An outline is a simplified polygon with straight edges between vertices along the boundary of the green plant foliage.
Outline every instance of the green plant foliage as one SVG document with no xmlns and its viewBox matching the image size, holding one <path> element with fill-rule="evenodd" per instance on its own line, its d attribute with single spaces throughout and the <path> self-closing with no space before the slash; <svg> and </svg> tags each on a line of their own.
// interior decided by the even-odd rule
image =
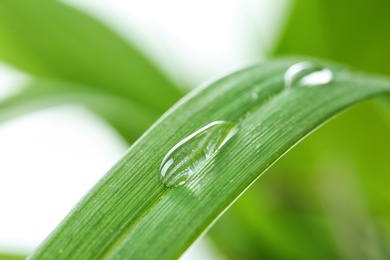
<svg viewBox="0 0 390 260">
<path fill-rule="evenodd" d="M 303 86 L 285 89 L 284 76 L 287 69 L 301 59 L 286 59 L 269 62 L 235 73 L 216 82 L 207 87 L 193 91 L 170 110 L 130 148 L 123 158 L 112 169 L 83 199 L 60 225 L 34 253 L 30 259 L 93 259 L 105 257 L 112 259 L 170 259 L 179 257 L 192 242 L 208 228 L 237 198 L 255 180 L 278 159 L 298 142 L 336 114 L 357 102 L 383 94 L 390 93 L 390 83 L 388 79 L 352 72 L 341 66 L 313 61 L 333 71 L 333 80 L 328 84 L 309 87 Z M 179 188 L 167 188 L 159 181 L 159 168 L 164 155 L 178 142 L 202 127 L 216 120 L 223 120 L 235 123 L 239 130 L 233 138 L 196 170 L 190 180 Z M 301 250 L 290 247 L 293 253 L 305 259 L 315 254 L 314 249 Z M 272 238 L 277 242 L 281 235 Z M 288 222 L 288 218 L 279 219 Z M 271 229 L 267 234 L 272 235 Z"/>
<path fill-rule="evenodd" d="M 10 254 L 6 254 L 0 253 L 0 260 L 22 260 L 27 258 L 25 256 Z"/>
<path fill-rule="evenodd" d="M 55 80 L 44 80 L 40 79 L 28 84 L 27 88 L 20 93 L 0 103 L 0 122 L 35 110 L 65 104 L 81 105 L 96 113 L 108 122 L 126 140 L 130 143 L 134 142 L 159 116 L 159 113 L 149 107 L 141 105 L 121 96 L 116 95 L 106 90 L 102 90 L 79 84 Z"/>
<path fill-rule="evenodd" d="M 140 53 L 117 35 L 94 19 L 57 1 L 30 1 L 16 0 L 14 1 L 0 1 L 0 58 L 10 64 L 35 76 L 76 82 L 105 90 L 132 100 L 136 102 L 154 109 L 159 112 L 165 111 L 182 95 L 179 90 Z"/>
<path fill-rule="evenodd" d="M 295 0 L 292 9 L 290 16 L 287 20 L 281 37 L 274 49 L 274 54 L 303 55 L 314 56 L 341 62 L 367 71 L 384 74 L 390 74 L 390 31 L 390 21 L 388 13 L 390 9 L 390 2 L 386 0 L 374 0 L 370 1 L 362 0 Z"/>
<path fill-rule="evenodd" d="M 207 87 L 193 91 L 175 106 L 132 146 L 125 156 L 76 207 L 62 223 L 30 258 L 37 259 L 93 259 L 105 256 L 114 259 L 147 259 L 176 258 L 219 217 L 222 212 L 257 178 L 284 153 L 314 129 L 337 113 L 355 103 L 389 91 L 390 80 L 352 72 L 342 66 L 323 63 L 334 71 L 335 78 L 329 85 L 284 89 L 283 74 L 289 66 L 300 59 L 286 59 L 271 62 L 235 73 Z M 388 132 L 390 105 L 388 96 L 380 105 L 370 102 L 356 108 L 331 123 L 303 142 L 274 166 L 261 182 L 257 182 L 211 230 L 210 235 L 228 259 L 390 259 L 390 198 L 387 193 L 389 141 Z M 62 104 L 82 105 L 103 118 L 128 142 L 132 143 L 168 108 L 183 95 L 179 89 L 135 48 L 101 23 L 85 14 L 57 1 L 0 0 L 0 60 L 28 73 L 34 78 L 21 93 L 0 103 L 0 122 L 34 110 Z M 341 0 L 297 0 L 273 55 L 296 54 L 314 56 L 342 62 L 370 72 L 390 74 L 390 21 L 387 16 L 390 5 L 386 0 L 363 1 Z M 167 188 L 159 182 L 159 168 L 164 155 L 181 139 L 215 120 L 225 120 L 237 124 L 239 131 L 223 148 L 205 162 L 183 187 Z M 0 259 L 11 259 L 15 256 L 0 255 Z"/>
</svg>

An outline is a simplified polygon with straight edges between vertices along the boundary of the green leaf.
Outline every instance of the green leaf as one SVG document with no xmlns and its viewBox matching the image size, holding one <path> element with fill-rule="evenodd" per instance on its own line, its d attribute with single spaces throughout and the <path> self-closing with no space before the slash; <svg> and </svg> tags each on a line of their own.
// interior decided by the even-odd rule
<svg viewBox="0 0 390 260">
<path fill-rule="evenodd" d="M 0 253 L 0 260 L 21 260 L 26 259 L 26 257 L 21 255 L 12 254 Z"/>
<path fill-rule="evenodd" d="M 384 74 L 390 74 L 390 31 L 390 22 L 388 11 L 390 8 L 390 2 L 386 0 L 375 0 L 371 1 L 361 0 L 295 0 L 290 14 L 277 45 L 274 50 L 274 54 L 315 56 L 341 62 L 367 71 Z"/>
<path fill-rule="evenodd" d="M 121 95 L 137 102 L 151 107 L 163 112 L 172 105 L 182 95 L 174 84 L 137 50 L 96 20 L 80 12 L 57 1 L 31 1 L 15 0 L 13 1 L 0 1 L 0 59 L 16 67 L 36 76 L 59 79 L 81 83 L 109 91 L 117 95 Z"/>
<path fill-rule="evenodd" d="M 28 85 L 27 88 L 20 93 L 0 103 L 0 122 L 32 111 L 59 105 L 69 104 L 84 106 L 104 119 L 114 127 L 118 132 L 124 138 L 130 143 L 134 142 L 158 117 L 159 113 L 149 108 L 131 101 L 120 96 L 114 95 L 109 92 L 83 85 L 68 82 L 51 80 L 36 80 Z"/>
<path fill-rule="evenodd" d="M 284 74 L 290 66 L 301 60 L 295 59 L 287 59 L 268 62 L 230 75 L 204 88 L 196 89 L 171 109 L 131 147 L 122 159 L 109 172 L 82 200 L 51 235 L 36 250 L 30 259 L 92 259 L 108 257 L 112 259 L 170 259 L 179 257 L 255 180 L 277 160 L 302 139 L 336 114 L 359 101 L 390 93 L 390 80 L 349 71 L 344 67 L 327 63 L 315 62 L 332 70 L 333 80 L 325 85 L 285 88 Z M 167 188 L 159 180 L 159 167 L 166 153 L 179 142 L 204 126 L 218 120 L 222 120 L 235 123 L 238 131 L 226 144 L 195 170 L 193 175 L 183 186 L 175 188 Z M 196 157 L 200 154 L 188 155 Z"/>
</svg>

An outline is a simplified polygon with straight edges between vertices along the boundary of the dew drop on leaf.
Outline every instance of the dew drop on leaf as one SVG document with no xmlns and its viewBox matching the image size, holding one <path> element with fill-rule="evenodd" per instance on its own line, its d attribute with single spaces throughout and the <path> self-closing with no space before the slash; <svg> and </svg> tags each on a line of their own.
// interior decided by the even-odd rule
<svg viewBox="0 0 390 260">
<path fill-rule="evenodd" d="M 284 82 L 286 88 L 290 88 L 298 86 L 304 86 L 311 87 L 323 85 L 327 84 L 333 80 L 333 74 L 331 70 L 311 62 L 301 62 L 293 65 L 288 68 L 284 75 Z"/>
<path fill-rule="evenodd" d="M 214 121 L 191 134 L 172 147 L 164 157 L 160 166 L 160 181 L 168 187 L 177 187 L 185 184 L 194 172 L 209 158 L 223 146 L 230 139 L 234 136 L 237 131 L 237 127 L 233 123 L 224 121 Z"/>
</svg>

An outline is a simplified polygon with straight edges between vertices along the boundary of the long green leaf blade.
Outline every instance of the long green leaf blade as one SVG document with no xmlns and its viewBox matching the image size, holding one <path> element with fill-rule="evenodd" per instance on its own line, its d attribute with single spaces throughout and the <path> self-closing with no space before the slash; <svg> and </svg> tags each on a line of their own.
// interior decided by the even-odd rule
<svg viewBox="0 0 390 260">
<path fill-rule="evenodd" d="M 27 1 L 19 0 L 9 1 L 0 1 L 0 58 L 10 64 L 36 76 L 60 79 L 77 82 L 111 91 L 115 94 L 125 96 L 135 101 L 162 111 L 166 110 L 182 95 L 176 86 L 137 50 L 96 20 L 80 12 L 57 1 Z"/>
<path fill-rule="evenodd" d="M 224 212 L 237 198 L 253 182 L 280 157 L 302 139 L 334 115 L 357 102 L 383 94 L 390 94 L 390 80 L 351 72 L 337 65 L 321 63 L 333 71 L 333 81 L 322 86 L 285 89 L 284 74 L 289 67 L 300 60 L 293 59 L 270 62 L 238 72 L 222 79 L 207 87 L 195 90 L 176 105 L 130 148 L 124 157 L 86 196 L 60 225 L 34 253 L 31 259 L 89 259 L 106 257 L 112 259 L 169 259 L 176 258 Z M 187 183 L 177 188 L 167 188 L 159 180 L 159 166 L 166 153 L 181 140 L 207 124 L 219 120 L 223 120 L 236 123 L 239 131 L 225 146 L 210 158 L 198 169 Z"/>
<path fill-rule="evenodd" d="M 159 113 L 150 108 L 103 90 L 99 90 L 95 88 L 79 84 L 55 80 L 47 80 L 39 79 L 27 85 L 25 90 L 10 98 L 0 102 L 0 122 L 18 116 L 37 110 L 60 105 L 79 105 L 85 107 L 104 119 L 126 140 L 130 143 L 134 142 L 158 117 Z"/>
</svg>

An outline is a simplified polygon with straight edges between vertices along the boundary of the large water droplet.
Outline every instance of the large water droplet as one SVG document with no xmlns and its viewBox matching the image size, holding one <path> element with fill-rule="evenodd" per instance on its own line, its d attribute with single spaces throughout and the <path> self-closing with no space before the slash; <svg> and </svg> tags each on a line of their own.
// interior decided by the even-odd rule
<svg viewBox="0 0 390 260">
<path fill-rule="evenodd" d="M 295 64 L 288 68 L 284 75 L 284 80 L 286 88 L 291 88 L 295 86 L 307 86 L 311 87 L 316 86 L 323 85 L 327 84 L 333 80 L 333 74 L 331 70 L 310 62 L 301 62 Z"/>
<path fill-rule="evenodd" d="M 233 123 L 224 121 L 215 121 L 205 126 L 183 139 L 172 148 L 171 148 L 162 161 L 160 168 L 160 179 L 162 183 L 168 187 L 177 187 L 183 185 L 198 168 L 227 142 L 237 131 L 237 129 Z"/>
</svg>

